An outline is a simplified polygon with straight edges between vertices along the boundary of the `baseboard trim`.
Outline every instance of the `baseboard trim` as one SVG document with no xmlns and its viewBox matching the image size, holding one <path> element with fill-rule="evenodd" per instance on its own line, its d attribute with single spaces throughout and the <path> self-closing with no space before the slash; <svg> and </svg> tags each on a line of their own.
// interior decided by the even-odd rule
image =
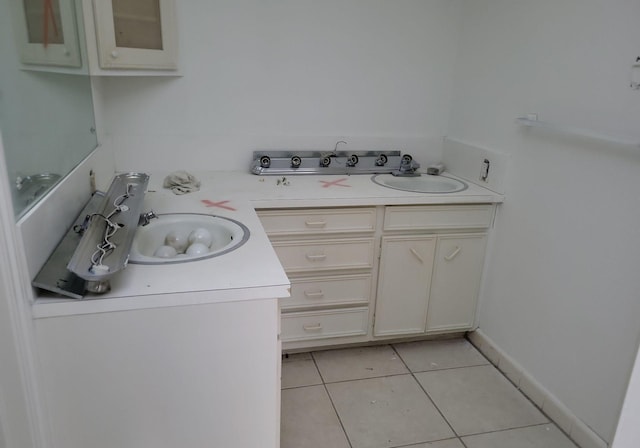
<svg viewBox="0 0 640 448">
<path fill-rule="evenodd" d="M 581 448 L 608 448 L 608 444 L 561 402 L 558 398 L 545 388 L 529 373 L 479 329 L 475 331 L 467 333 L 469 341 L 494 365 L 526 396 L 537 406 Z"/>
</svg>

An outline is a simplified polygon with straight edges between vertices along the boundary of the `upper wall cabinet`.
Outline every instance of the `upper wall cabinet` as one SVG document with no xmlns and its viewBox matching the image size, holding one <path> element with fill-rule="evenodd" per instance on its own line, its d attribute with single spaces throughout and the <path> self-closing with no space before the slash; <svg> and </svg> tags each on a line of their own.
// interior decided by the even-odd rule
<svg viewBox="0 0 640 448">
<path fill-rule="evenodd" d="M 148 69 L 171 70 L 177 69 L 177 38 L 174 0 L 94 0 L 93 4 L 94 8 L 95 26 L 99 64 L 102 69 Z"/>
<path fill-rule="evenodd" d="M 20 58 L 24 64 L 80 68 L 82 66 L 79 35 L 77 26 L 75 5 L 73 0 L 12 0 L 13 20 Z"/>
<path fill-rule="evenodd" d="M 88 74 L 102 76 L 177 75 L 177 58 L 178 50 L 175 0 L 11 0 L 13 4 L 14 21 L 19 52 L 25 69 L 52 71 L 75 74 Z"/>
</svg>

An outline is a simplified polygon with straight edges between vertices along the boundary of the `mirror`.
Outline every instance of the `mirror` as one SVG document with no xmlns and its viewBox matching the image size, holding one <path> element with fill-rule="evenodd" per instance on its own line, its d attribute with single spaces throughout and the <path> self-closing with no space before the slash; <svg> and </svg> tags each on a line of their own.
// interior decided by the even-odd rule
<svg viewBox="0 0 640 448">
<path fill-rule="evenodd" d="M 69 74 L 57 73 L 49 67 L 48 71 L 37 71 L 37 65 L 26 71 L 21 64 L 9 2 L 0 1 L 0 85 L 0 122 L 15 217 L 19 218 L 36 203 L 58 182 L 85 158 L 97 145 L 90 79 L 86 74 Z"/>
</svg>

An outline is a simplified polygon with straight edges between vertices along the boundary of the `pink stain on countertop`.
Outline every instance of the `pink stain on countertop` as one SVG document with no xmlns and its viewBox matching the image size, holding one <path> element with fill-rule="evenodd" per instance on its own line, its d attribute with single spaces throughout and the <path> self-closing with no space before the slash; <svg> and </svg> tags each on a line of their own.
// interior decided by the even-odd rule
<svg viewBox="0 0 640 448">
<path fill-rule="evenodd" d="M 227 205 L 230 201 L 228 200 L 221 201 L 215 202 L 208 200 L 202 200 L 201 202 L 207 207 L 216 207 L 232 211 L 237 211 L 236 209 Z"/>
<path fill-rule="evenodd" d="M 324 188 L 328 188 L 332 186 L 349 187 L 352 185 L 348 185 L 341 183 L 348 180 L 347 178 L 341 178 L 333 181 L 326 181 L 320 180 L 319 182 L 323 183 L 322 187 Z"/>
</svg>

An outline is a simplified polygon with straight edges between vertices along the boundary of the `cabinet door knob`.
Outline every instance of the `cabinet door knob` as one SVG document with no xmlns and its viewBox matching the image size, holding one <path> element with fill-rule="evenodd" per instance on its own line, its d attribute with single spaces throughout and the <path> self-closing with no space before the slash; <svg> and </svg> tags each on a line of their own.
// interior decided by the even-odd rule
<svg viewBox="0 0 640 448">
<path fill-rule="evenodd" d="M 115 50 L 113 50 L 110 55 L 111 55 L 112 58 L 115 59 L 119 56 L 119 53 Z"/>
<path fill-rule="evenodd" d="M 450 261 L 452 260 L 460 253 L 461 249 L 459 246 L 456 246 L 455 250 L 449 255 L 444 257 L 446 261 Z"/>
<path fill-rule="evenodd" d="M 422 263 L 424 263 L 424 261 L 422 257 L 415 249 L 411 248 L 410 247 L 410 252 Z"/>
<path fill-rule="evenodd" d="M 306 254 L 306 258 L 310 261 L 320 261 L 326 259 L 326 254 L 320 254 L 314 255 L 310 254 Z"/>
</svg>

